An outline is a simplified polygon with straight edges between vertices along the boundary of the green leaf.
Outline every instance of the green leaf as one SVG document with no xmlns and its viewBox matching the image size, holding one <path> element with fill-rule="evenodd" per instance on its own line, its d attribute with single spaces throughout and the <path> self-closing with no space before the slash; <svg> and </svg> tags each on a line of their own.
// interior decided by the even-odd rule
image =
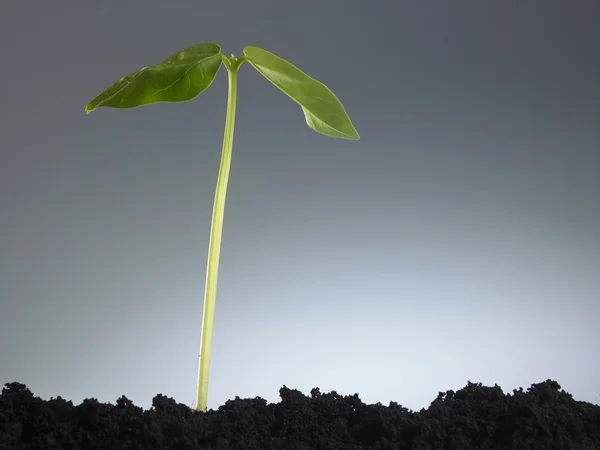
<svg viewBox="0 0 600 450">
<path fill-rule="evenodd" d="M 160 64 L 143 68 L 122 78 L 92 100 L 86 107 L 86 114 L 100 107 L 129 108 L 160 102 L 182 102 L 191 100 L 211 85 L 221 65 L 222 60 L 220 46 L 214 43 L 205 43 L 191 46 L 170 56 Z"/>
<path fill-rule="evenodd" d="M 342 104 L 332 91 L 322 83 L 309 76 L 287 61 L 263 49 L 252 46 L 246 46 L 243 51 L 249 63 L 260 73 L 272 83 L 301 106 L 308 126 L 315 131 L 336 138 L 341 138 L 357 140 L 360 138 Z"/>
</svg>

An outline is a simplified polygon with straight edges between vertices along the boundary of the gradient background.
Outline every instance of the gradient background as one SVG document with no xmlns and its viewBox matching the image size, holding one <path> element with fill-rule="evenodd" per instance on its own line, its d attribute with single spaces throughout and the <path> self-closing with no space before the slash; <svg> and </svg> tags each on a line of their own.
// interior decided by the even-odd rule
<svg viewBox="0 0 600 450">
<path fill-rule="evenodd" d="M 300 108 L 247 64 L 240 70 L 236 129 L 224 227 L 207 407 L 214 409 L 237 396 L 279 401 L 278 389 L 284 384 L 308 395 L 312 388 L 359 396 L 366 403 L 395 401 L 415 411 L 428 406 L 440 391 L 461 389 L 469 381 L 500 386 L 507 392 L 552 378 L 578 400 L 600 403 L 600 155 L 600 3 L 595 0 L 323 1 L 109 1 L 103 2 L 14 0 L 1 4 L 0 21 L 2 54 L 0 122 L 0 382 L 20 381 L 42 398 L 62 396 L 77 404 L 89 396 L 112 404 L 123 394 L 145 409 L 160 392 L 192 407 L 195 397 L 208 240 L 225 120 L 227 77 L 223 66 L 212 86 L 192 102 L 83 113 L 86 103 L 122 76 L 163 59 L 192 44 L 213 41 L 240 57 L 244 46 L 257 45 L 283 57 L 328 86 L 341 99 L 361 136 L 361 141 L 335 140 L 308 129 Z"/>
</svg>

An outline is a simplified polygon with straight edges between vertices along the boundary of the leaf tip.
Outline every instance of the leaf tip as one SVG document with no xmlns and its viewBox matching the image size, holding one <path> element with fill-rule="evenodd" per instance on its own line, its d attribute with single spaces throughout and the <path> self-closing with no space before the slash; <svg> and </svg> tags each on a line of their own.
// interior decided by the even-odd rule
<svg viewBox="0 0 600 450">
<path fill-rule="evenodd" d="M 352 133 L 346 135 L 346 139 L 353 140 L 360 140 L 360 136 L 356 129 L 353 126 L 352 129 Z"/>
</svg>

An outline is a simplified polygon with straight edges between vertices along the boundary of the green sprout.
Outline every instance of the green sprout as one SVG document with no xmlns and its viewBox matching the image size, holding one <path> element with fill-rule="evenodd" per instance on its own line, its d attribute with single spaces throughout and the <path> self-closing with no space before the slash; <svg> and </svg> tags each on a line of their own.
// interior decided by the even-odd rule
<svg viewBox="0 0 600 450">
<path fill-rule="evenodd" d="M 184 102 L 193 99 L 210 86 L 223 62 L 228 72 L 228 94 L 226 118 L 221 160 L 214 202 L 209 245 L 200 349 L 197 394 L 197 410 L 206 412 L 211 344 L 214 319 L 218 272 L 225 202 L 230 168 L 236 109 L 237 71 L 246 60 L 263 76 L 301 106 L 307 125 L 316 132 L 335 138 L 356 140 L 360 138 L 341 102 L 324 84 L 312 78 L 287 61 L 261 48 L 248 46 L 243 49 L 244 55 L 238 59 L 232 54 L 230 59 L 222 54 L 220 46 L 214 43 L 205 43 L 191 46 L 172 55 L 159 64 L 145 67 L 122 78 L 88 103 L 85 109 L 87 114 L 100 107 L 129 108 L 160 102 Z"/>
</svg>

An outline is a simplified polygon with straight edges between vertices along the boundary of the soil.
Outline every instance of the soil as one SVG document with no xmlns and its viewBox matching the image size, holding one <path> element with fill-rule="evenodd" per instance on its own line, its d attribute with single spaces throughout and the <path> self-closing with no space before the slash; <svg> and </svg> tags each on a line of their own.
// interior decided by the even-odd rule
<svg viewBox="0 0 600 450">
<path fill-rule="evenodd" d="M 342 396 L 334 392 L 323 394 L 315 387 L 308 397 L 298 391 L 284 387 L 280 389 L 281 403 L 269 404 L 262 398 L 230 400 L 216 410 L 198 412 L 163 395 L 155 396 L 150 410 L 142 410 L 122 395 L 114 405 L 87 398 L 78 406 L 60 397 L 46 401 L 34 396 L 23 383 L 6 383 L 0 398 L 0 449 L 178 449 L 445 449 L 600 449 L 600 406 L 575 400 L 553 380 L 532 385 L 525 393 L 522 388 L 505 395 L 499 386 L 488 387 L 472 383 L 457 391 L 441 392 L 428 408 L 415 413 L 396 403 L 368 405 L 361 402 L 358 395 Z"/>
</svg>

